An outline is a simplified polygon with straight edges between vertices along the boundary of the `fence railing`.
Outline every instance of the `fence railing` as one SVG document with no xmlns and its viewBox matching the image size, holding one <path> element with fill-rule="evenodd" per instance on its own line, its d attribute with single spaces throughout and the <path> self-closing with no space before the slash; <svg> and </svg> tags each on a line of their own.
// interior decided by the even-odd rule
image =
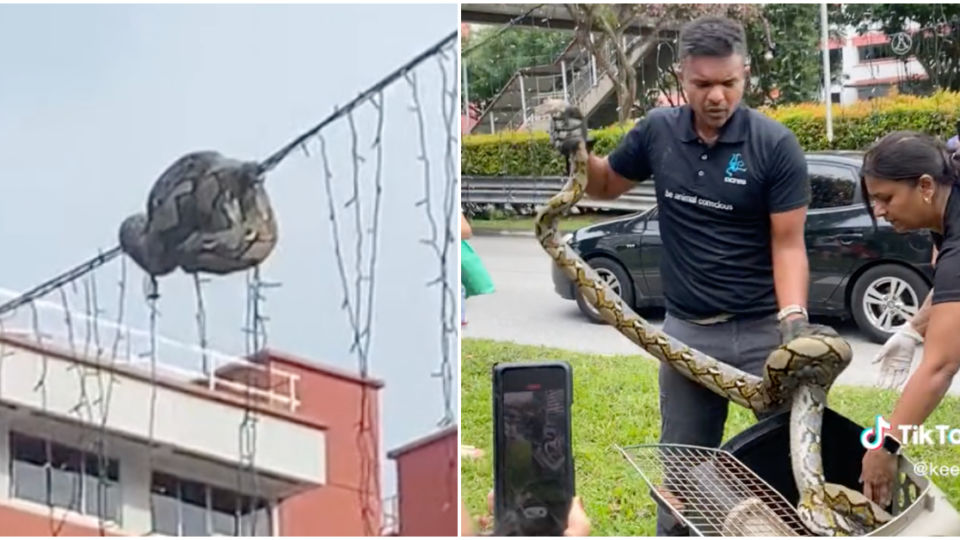
<svg viewBox="0 0 960 540">
<path fill-rule="evenodd" d="M 505 176 L 464 176 L 462 179 L 461 202 L 466 205 L 541 205 L 561 190 L 566 178 L 558 176 L 529 177 Z M 575 205 L 581 208 L 630 211 L 641 211 L 652 207 L 656 202 L 654 189 L 652 181 L 639 184 L 615 200 L 601 200 L 585 197 Z"/>
<path fill-rule="evenodd" d="M 159 334 L 155 336 L 155 364 L 151 366 L 151 336 L 149 332 L 66 308 L 62 303 L 41 299 L 34 302 L 35 312 L 28 303 L 0 317 L 0 339 L 7 337 L 27 341 L 81 360 L 92 361 L 106 365 L 123 366 L 144 372 L 152 372 L 180 382 L 205 385 L 208 389 L 244 396 L 248 393 L 255 402 L 296 412 L 301 404 L 299 392 L 300 375 L 237 356 L 174 340 Z M 19 296 L 19 292 L 0 288 L 0 303 Z"/>
<path fill-rule="evenodd" d="M 399 495 L 393 495 L 387 497 L 382 500 L 382 515 L 381 536 L 399 536 L 400 532 Z"/>
</svg>

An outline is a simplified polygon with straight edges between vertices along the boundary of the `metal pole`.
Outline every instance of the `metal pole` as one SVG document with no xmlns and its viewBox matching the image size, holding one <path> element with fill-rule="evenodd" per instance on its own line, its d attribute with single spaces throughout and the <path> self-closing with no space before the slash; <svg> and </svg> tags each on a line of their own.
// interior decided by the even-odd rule
<svg viewBox="0 0 960 540">
<path fill-rule="evenodd" d="M 597 84 L 596 63 L 596 59 L 594 55 L 591 55 L 590 60 L 591 58 L 591 81 L 594 86 Z"/>
<path fill-rule="evenodd" d="M 561 64 L 563 87 L 564 101 L 569 104 L 569 97 L 567 85 L 567 72 L 566 67 L 565 60 L 561 59 Z"/>
<path fill-rule="evenodd" d="M 822 3 L 820 7 L 821 28 L 822 42 L 822 56 L 824 75 L 824 83 L 826 110 L 826 132 L 828 143 L 833 141 L 831 78 L 830 67 L 830 52 L 828 36 L 828 28 L 827 3 Z"/>
<path fill-rule="evenodd" d="M 490 110 L 489 114 L 490 124 L 490 130 L 491 134 L 495 133 L 495 128 L 494 111 Z"/>
<path fill-rule="evenodd" d="M 526 112 L 526 105 L 524 81 L 524 77 L 522 71 L 520 74 L 519 72 L 520 91 L 521 105 L 523 122 L 522 125 L 526 124 L 527 117 Z"/>
</svg>

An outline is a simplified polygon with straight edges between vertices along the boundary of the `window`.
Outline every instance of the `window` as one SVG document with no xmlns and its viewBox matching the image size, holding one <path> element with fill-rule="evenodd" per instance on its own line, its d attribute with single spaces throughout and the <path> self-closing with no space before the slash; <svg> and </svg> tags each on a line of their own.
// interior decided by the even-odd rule
<svg viewBox="0 0 960 540">
<path fill-rule="evenodd" d="M 74 509 L 80 507 L 82 488 L 81 478 L 82 472 L 83 453 L 70 447 L 50 442 L 50 466 L 49 485 L 50 501 L 53 506 Z"/>
<path fill-rule="evenodd" d="M 11 491 L 13 497 L 62 508 L 120 523 L 119 474 L 118 460 L 15 432 L 10 433 L 10 455 Z"/>
<path fill-rule="evenodd" d="M 861 87 L 857 89 L 858 100 L 864 101 L 887 96 L 889 93 L 891 85 L 871 85 L 873 86 Z"/>
<path fill-rule="evenodd" d="M 882 44 L 868 45 L 866 46 L 858 47 L 858 51 L 860 62 L 883 59 L 896 58 L 891 49 L 887 43 Z"/>
<path fill-rule="evenodd" d="M 151 493 L 151 509 L 153 528 L 153 532 L 168 535 L 179 535 L 179 527 L 178 500 L 179 496 L 177 479 L 171 476 L 155 473 L 152 478 Z"/>
<path fill-rule="evenodd" d="M 832 208 L 854 204 L 855 193 L 858 188 L 858 180 L 850 169 L 840 166 L 833 166 L 820 163 L 809 163 L 808 168 L 811 187 L 811 200 L 810 209 Z"/>
<path fill-rule="evenodd" d="M 154 472 L 152 477 L 151 506 L 154 533 L 185 536 L 227 535 L 238 536 L 269 536 L 272 531 L 270 506 L 265 500 L 247 496 L 234 491 L 215 487 L 160 472 Z"/>
<path fill-rule="evenodd" d="M 843 69 L 843 49 L 838 47 L 839 48 L 834 48 L 829 51 L 829 62 L 831 77 L 831 84 L 843 86 L 846 76 Z"/>
<path fill-rule="evenodd" d="M 119 481 L 119 462 L 115 459 L 108 459 L 96 454 L 85 454 L 85 462 L 83 476 L 84 481 L 83 485 L 85 506 L 86 513 L 90 515 L 101 515 L 100 509 L 108 509 L 115 522 L 119 523 L 120 494 Z"/>
</svg>

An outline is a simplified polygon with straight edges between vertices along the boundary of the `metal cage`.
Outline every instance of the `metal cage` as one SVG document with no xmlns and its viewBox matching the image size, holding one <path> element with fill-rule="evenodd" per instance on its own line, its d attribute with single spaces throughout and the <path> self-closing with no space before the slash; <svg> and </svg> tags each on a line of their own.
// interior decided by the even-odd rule
<svg viewBox="0 0 960 540">
<path fill-rule="evenodd" d="M 617 448 L 641 475 L 650 488 L 654 499 L 690 529 L 692 533 L 702 536 L 807 536 L 812 534 L 801 522 L 794 508 L 780 493 L 727 451 L 690 445 L 670 444 L 650 444 Z"/>
</svg>

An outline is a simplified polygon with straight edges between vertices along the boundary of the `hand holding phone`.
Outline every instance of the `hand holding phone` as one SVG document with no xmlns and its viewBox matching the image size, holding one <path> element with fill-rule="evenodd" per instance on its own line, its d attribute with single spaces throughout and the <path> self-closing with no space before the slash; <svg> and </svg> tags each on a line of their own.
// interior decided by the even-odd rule
<svg viewBox="0 0 960 540">
<path fill-rule="evenodd" d="M 497 535 L 554 536 L 563 535 L 571 502 L 575 494 L 571 433 L 570 409 L 572 402 L 572 376 L 570 366 L 564 362 L 546 363 L 521 363 L 501 364 L 494 367 L 493 380 L 495 496 L 495 530 Z"/>
</svg>

